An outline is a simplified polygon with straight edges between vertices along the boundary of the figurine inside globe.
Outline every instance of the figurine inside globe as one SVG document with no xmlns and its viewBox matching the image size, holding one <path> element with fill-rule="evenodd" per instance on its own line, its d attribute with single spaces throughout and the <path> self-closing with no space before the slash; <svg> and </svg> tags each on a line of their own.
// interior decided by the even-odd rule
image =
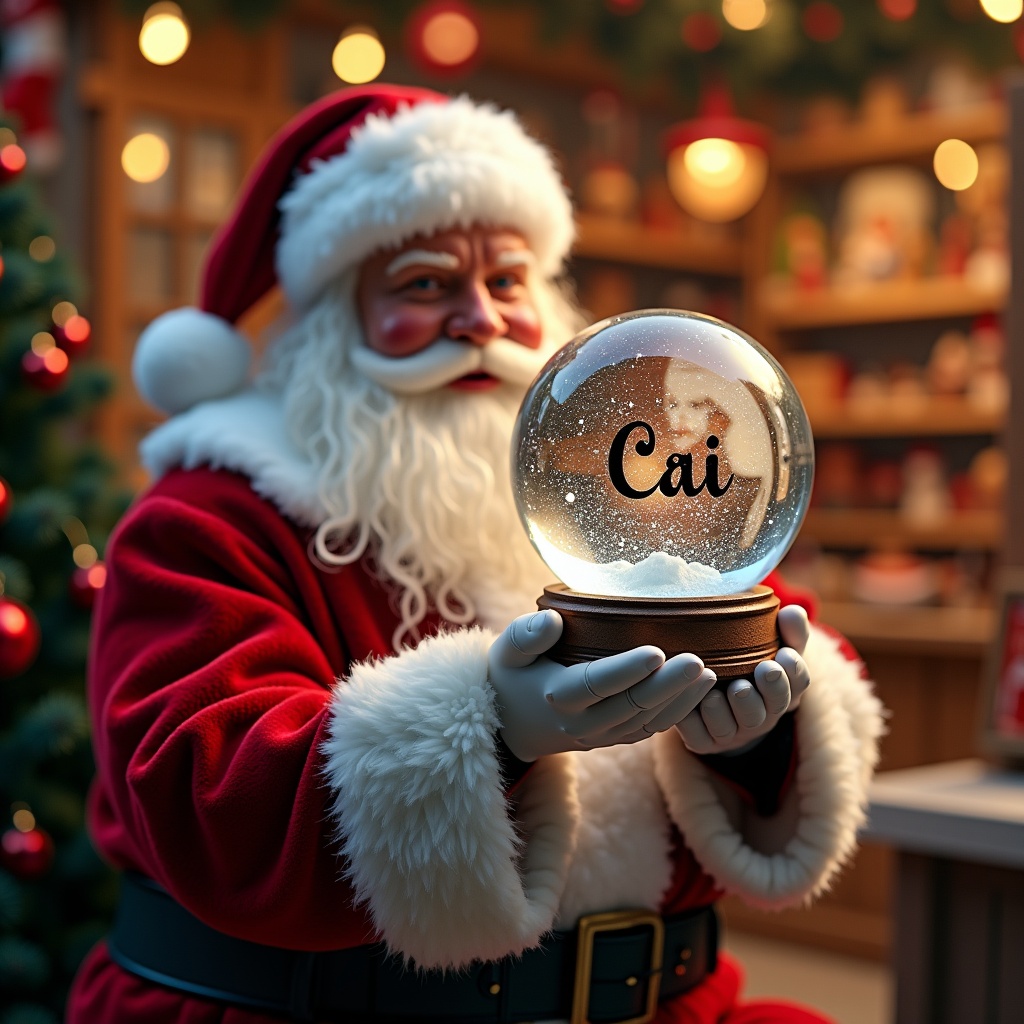
<svg viewBox="0 0 1024 1024">
<path fill-rule="evenodd" d="M 635 598 L 692 598 L 741 593 L 758 584 L 782 559 L 796 535 L 809 502 L 813 473 L 813 445 L 808 419 L 796 390 L 776 360 L 752 338 L 720 320 L 694 313 L 659 308 L 613 317 L 584 330 L 554 356 L 531 386 L 520 411 L 512 445 L 513 482 L 519 513 L 534 545 L 553 573 L 573 591 L 592 595 Z"/>
</svg>

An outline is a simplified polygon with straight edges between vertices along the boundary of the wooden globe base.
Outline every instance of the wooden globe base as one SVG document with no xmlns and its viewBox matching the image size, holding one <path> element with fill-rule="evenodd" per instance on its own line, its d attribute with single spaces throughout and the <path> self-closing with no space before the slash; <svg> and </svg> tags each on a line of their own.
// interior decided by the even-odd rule
<svg viewBox="0 0 1024 1024">
<path fill-rule="evenodd" d="M 590 661 L 644 645 L 658 646 L 669 658 L 681 653 L 694 653 L 717 675 L 720 682 L 748 676 L 760 661 L 774 657 L 780 645 L 776 623 L 780 601 L 769 587 L 761 585 L 740 594 L 687 599 L 607 597 L 574 592 L 561 583 L 546 587 L 537 604 L 539 609 L 555 609 L 564 622 L 562 637 L 547 655 L 565 666 Z"/>
</svg>

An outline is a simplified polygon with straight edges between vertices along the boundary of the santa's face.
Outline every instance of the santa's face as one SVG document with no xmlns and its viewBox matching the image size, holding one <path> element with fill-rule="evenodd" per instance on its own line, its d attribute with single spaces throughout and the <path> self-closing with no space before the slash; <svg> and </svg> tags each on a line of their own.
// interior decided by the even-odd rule
<svg viewBox="0 0 1024 1024">
<path fill-rule="evenodd" d="M 397 394 L 422 394 L 445 386 L 465 390 L 489 390 L 503 381 L 524 385 L 532 380 L 550 353 L 540 351 L 543 338 L 541 319 L 529 287 L 534 258 L 523 236 L 509 229 L 477 227 L 449 230 L 415 238 L 401 247 L 370 255 L 360 270 L 356 296 L 366 344 L 352 356 L 359 371 Z"/>
</svg>

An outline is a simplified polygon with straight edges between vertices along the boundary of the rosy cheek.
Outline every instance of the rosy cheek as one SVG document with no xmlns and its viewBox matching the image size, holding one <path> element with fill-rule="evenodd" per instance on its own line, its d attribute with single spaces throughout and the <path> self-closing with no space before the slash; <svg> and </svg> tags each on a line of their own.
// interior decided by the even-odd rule
<svg viewBox="0 0 1024 1024">
<path fill-rule="evenodd" d="M 438 313 L 426 307 L 403 305 L 391 310 L 378 312 L 375 323 L 367 326 L 367 340 L 371 348 L 385 355 L 396 357 L 411 355 L 423 350 L 440 336 L 442 324 Z"/>
<path fill-rule="evenodd" d="M 539 348 L 543 339 L 543 330 L 538 313 L 532 303 L 517 303 L 506 310 L 503 315 L 508 325 L 508 337 L 513 340 L 531 349 Z"/>
</svg>

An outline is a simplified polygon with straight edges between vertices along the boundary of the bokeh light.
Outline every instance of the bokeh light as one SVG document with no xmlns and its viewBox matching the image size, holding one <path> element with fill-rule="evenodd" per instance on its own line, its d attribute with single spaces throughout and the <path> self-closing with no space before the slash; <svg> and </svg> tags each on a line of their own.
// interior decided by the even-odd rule
<svg viewBox="0 0 1024 1024">
<path fill-rule="evenodd" d="M 51 311 L 51 317 L 54 323 L 60 326 L 64 326 L 68 319 L 76 315 L 78 311 L 74 303 L 64 300 L 56 304 Z"/>
<path fill-rule="evenodd" d="M 363 84 L 374 80 L 379 76 L 385 65 L 385 50 L 374 30 L 366 26 L 359 26 L 348 29 L 341 37 L 335 47 L 332 56 L 332 67 L 339 79 L 350 84 Z"/>
<path fill-rule="evenodd" d="M 56 343 L 53 335 L 48 332 L 37 332 L 31 339 L 30 346 L 33 352 L 40 356 L 44 356 L 49 351 L 55 347 Z"/>
<path fill-rule="evenodd" d="M 803 10 L 802 20 L 803 28 L 808 37 L 814 41 L 823 43 L 833 41 L 841 35 L 844 25 L 844 19 L 841 11 L 832 3 L 827 0 L 816 0 Z"/>
<path fill-rule="evenodd" d="M 938 146 L 934 154 L 933 165 L 935 174 L 940 183 L 947 188 L 954 191 L 961 191 L 970 187 L 978 177 L 979 161 L 975 150 L 967 143 L 958 139 L 947 139 Z"/>
<path fill-rule="evenodd" d="M 127 142 L 122 150 L 121 159 L 122 168 L 129 178 L 138 183 L 150 183 L 160 178 L 167 170 L 170 160 L 170 151 L 167 142 L 160 136 L 151 132 L 144 132 L 136 135 Z"/>
<path fill-rule="evenodd" d="M 190 42 L 190 31 L 179 6 L 175 3 L 163 2 L 152 5 L 145 13 L 139 36 L 139 48 L 145 58 L 155 65 L 166 66 L 179 60 L 187 50 Z"/>
<path fill-rule="evenodd" d="M 692 50 L 702 53 L 711 51 L 721 42 L 722 32 L 718 19 L 708 12 L 695 12 L 684 18 L 681 27 L 681 36 L 684 43 Z"/>
<path fill-rule="evenodd" d="M 770 11 L 766 0 L 722 0 L 722 14 L 725 19 L 733 28 L 743 31 L 750 31 L 761 27 L 768 19 Z"/>
<path fill-rule="evenodd" d="M 87 569 L 94 565 L 98 559 L 98 553 L 95 547 L 87 543 L 83 543 L 75 546 L 72 557 L 76 565 L 80 568 Z"/>
<path fill-rule="evenodd" d="M 47 262 L 53 258 L 56 252 L 56 244 L 50 236 L 45 235 L 41 235 L 32 239 L 29 244 L 28 249 L 29 256 L 34 260 L 38 262 Z"/>
<path fill-rule="evenodd" d="M 454 67 L 467 63 L 476 54 L 480 40 L 480 34 L 475 24 L 467 15 L 457 10 L 440 11 L 429 18 L 423 28 L 421 38 L 425 56 L 431 61 L 444 67 Z"/>
<path fill-rule="evenodd" d="M 917 10 L 917 0 L 878 0 L 878 7 L 882 14 L 887 18 L 894 21 L 908 20 Z"/>
<path fill-rule="evenodd" d="M 1019 19 L 1024 11 L 1024 0 L 980 0 L 980 4 L 984 12 L 995 21 L 1002 23 L 1010 23 Z"/>
<path fill-rule="evenodd" d="M 3 170 L 11 174 L 19 172 L 25 167 L 27 160 L 26 154 L 22 148 L 15 143 L 9 143 L 0 148 L 0 165 L 2 165 Z"/>
</svg>

